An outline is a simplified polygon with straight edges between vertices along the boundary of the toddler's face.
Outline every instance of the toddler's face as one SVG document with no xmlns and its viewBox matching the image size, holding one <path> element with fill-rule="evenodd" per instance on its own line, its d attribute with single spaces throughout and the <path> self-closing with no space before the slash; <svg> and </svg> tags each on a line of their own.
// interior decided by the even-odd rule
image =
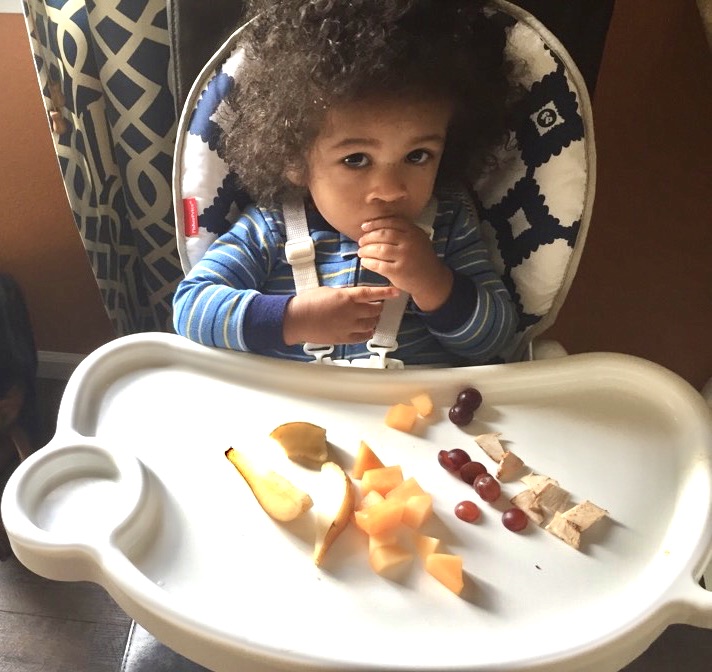
<svg viewBox="0 0 712 672">
<path fill-rule="evenodd" d="M 327 114 L 324 126 L 307 156 L 307 170 L 303 180 L 295 180 L 308 188 L 318 210 L 335 229 L 355 241 L 361 236 L 361 223 L 379 218 L 396 217 L 414 222 L 430 199 L 444 147 L 447 129 L 451 114 L 451 105 L 444 101 L 423 101 L 367 100 L 333 107 Z"/>
</svg>

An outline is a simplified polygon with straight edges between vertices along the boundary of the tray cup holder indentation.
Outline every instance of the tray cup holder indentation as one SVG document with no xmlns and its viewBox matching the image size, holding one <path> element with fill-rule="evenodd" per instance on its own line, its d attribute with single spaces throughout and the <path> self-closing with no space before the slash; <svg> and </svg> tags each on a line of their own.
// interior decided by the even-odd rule
<svg viewBox="0 0 712 672">
<path fill-rule="evenodd" d="M 88 543 L 106 541 L 116 529 L 131 518 L 144 497 L 145 478 L 140 462 L 134 458 L 113 454 L 102 447 L 91 445 L 74 445 L 56 449 L 41 457 L 25 474 L 18 495 L 19 504 L 31 526 L 37 527 L 45 541 L 52 543 Z"/>
</svg>

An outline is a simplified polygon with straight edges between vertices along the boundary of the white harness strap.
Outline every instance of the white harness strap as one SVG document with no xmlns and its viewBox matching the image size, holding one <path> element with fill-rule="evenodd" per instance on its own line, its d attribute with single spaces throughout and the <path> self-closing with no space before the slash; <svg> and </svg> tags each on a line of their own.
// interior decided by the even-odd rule
<svg viewBox="0 0 712 672">
<path fill-rule="evenodd" d="M 334 349 L 334 344 L 323 344 L 305 343 L 304 352 L 314 356 L 317 363 L 345 366 L 349 365 L 367 368 L 403 368 L 403 362 L 396 359 L 388 358 L 387 354 L 397 349 L 397 336 L 402 318 L 410 295 L 402 290 L 398 296 L 384 301 L 383 310 L 373 336 L 367 343 L 367 349 L 372 353 L 372 357 L 349 360 L 339 359 L 334 361 L 330 356 Z M 283 209 L 287 239 L 285 246 L 285 252 L 288 263 L 292 265 L 296 293 L 319 287 L 318 275 L 316 271 L 314 243 L 309 233 L 304 204 L 300 201 L 284 203 Z M 432 238 L 434 220 L 437 209 L 437 202 L 435 198 L 431 198 L 416 224 Z"/>
</svg>

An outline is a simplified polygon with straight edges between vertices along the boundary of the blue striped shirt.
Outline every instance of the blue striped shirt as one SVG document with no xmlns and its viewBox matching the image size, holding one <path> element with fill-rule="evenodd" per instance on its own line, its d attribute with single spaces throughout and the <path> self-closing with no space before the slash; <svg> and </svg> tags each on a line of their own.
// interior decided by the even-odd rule
<svg viewBox="0 0 712 672">
<path fill-rule="evenodd" d="M 178 333 L 202 344 L 309 362 L 313 358 L 304 353 L 301 345 L 287 346 L 283 340 L 282 331 L 285 306 L 295 293 L 292 271 L 285 255 L 286 232 L 281 210 L 249 206 L 230 230 L 219 238 L 179 284 L 174 299 L 174 326 Z M 433 245 L 437 255 L 455 273 L 453 289 L 446 303 L 435 312 L 423 313 L 409 300 L 398 334 L 398 348 L 391 356 L 408 364 L 455 365 L 488 363 L 505 351 L 514 338 L 517 317 L 513 301 L 493 267 L 472 212 L 460 199 L 451 195 L 440 196 L 433 226 Z M 339 287 L 363 285 L 382 286 L 390 284 L 385 278 L 361 267 L 357 243 L 336 231 L 317 213 L 312 211 L 308 218 L 310 234 L 315 244 L 317 274 L 321 285 Z M 365 343 L 337 346 L 331 357 L 351 359 L 370 356 Z"/>
</svg>

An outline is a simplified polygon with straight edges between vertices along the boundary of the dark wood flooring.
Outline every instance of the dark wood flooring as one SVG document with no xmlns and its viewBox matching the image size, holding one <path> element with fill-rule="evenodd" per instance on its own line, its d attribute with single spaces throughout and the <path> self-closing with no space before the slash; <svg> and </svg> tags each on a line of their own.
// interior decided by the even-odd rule
<svg viewBox="0 0 712 672">
<path fill-rule="evenodd" d="M 142 661 L 140 656 L 126 656 L 132 621 L 99 586 L 89 583 L 68 583 L 46 580 L 29 571 L 12 556 L 0 564 L 0 672 L 155 672 L 166 668 L 157 664 L 157 656 L 170 665 L 171 672 L 185 669 L 179 657 L 166 650 L 161 655 L 161 647 L 153 650 L 153 658 Z M 680 625 L 670 627 L 641 657 L 625 668 L 625 672 L 712 672 L 712 631 Z M 61 396 L 63 385 L 50 381 L 40 389 L 40 407 L 45 420 L 45 432 L 50 439 L 54 431 L 53 412 Z M 240 672 L 252 672 L 247 668 L 240 665 Z"/>
</svg>

